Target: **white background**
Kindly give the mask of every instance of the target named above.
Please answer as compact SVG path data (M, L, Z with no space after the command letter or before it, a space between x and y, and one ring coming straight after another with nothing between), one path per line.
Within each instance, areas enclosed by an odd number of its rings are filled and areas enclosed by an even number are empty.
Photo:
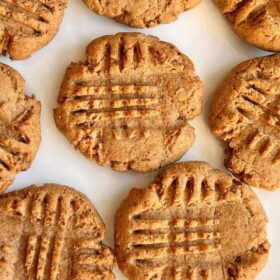
M132 172L118 173L108 168L104 168L84 158L79 152L74 150L68 142L55 126L52 111L56 104L56 100L61 82L66 68L72 61L76 62L85 59L85 48L91 40L103 35L121 32L138 31L99 16L87 9L81 0L71 0L65 12L65 16L59 32L52 42L25 61L13 62L6 58L0 57L0 61L9 64L20 72L26 80L28 94L35 94L42 104L42 114L41 118L42 130L42 142L36 158L32 166L29 170L18 175L15 182L9 189L10 191L34 184L41 185L47 182L58 183L74 187L88 196L102 216L107 228L106 242L113 246L113 235L114 213L121 202L127 195L132 186L144 187L153 180L156 172L147 174L139 174ZM203 0L199 6L192 10L181 15L179 19L171 24L158 26L141 32L154 35L174 44L193 60L198 74L204 83L206 91L202 115L190 123L196 128L197 139L193 147L182 160L202 160L210 162L214 167L223 168L223 161L224 157L222 144L210 133L207 121L210 100L214 91L231 68L242 61L267 54L243 42L233 33L225 20L215 7L211 0ZM280 190L273 193L258 190L257 194L263 203L270 221L268 226L269 238L272 246L269 263L257 279L274 280L280 279L279 253L280 249L280 202ZM125 279L116 268L117 279L121 280Z

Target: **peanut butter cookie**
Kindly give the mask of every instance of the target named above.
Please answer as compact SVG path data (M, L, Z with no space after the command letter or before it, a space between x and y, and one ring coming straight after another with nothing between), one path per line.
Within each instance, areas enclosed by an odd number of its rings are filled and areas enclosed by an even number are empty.
M262 49L270 51L280 51L280 0L258 0L254 1L240 0L214 0L219 8L229 21L234 31L242 38L248 42Z
M113 36L105 36L91 42L87 48L87 61L78 63L72 63L67 70L63 81L58 99L59 106L54 112L54 116L57 126L73 145L78 149L89 159L95 159L102 166L111 165L114 170L124 171L130 169L142 172L152 171L177 160L184 155L194 142L195 136L193 128L187 123L201 112L203 92L202 83L196 75L192 62L172 45L158 40L157 38L138 33L120 33Z
M92 10L99 14L112 18L119 22L135 27L141 28L148 27L152 27L164 23L168 23L175 20L181 13L190 9L196 6L201 0L174 0L170 1L162 0L111 0L104 1L96 0L84 0L85 4Z
M11 280L37 280L41 279L48 280L115 280L112 270L115 262L112 250L103 243L105 228L99 215L86 197L70 188L53 184L47 184L42 187L31 186L22 190L0 195L0 224L1 228L0 235L0 279Z
M225 163L226 167L241 180L256 187L268 190L273 190L280 186L280 81L280 55L275 55L255 59L242 63L232 70L213 97L211 108L210 123L212 132L221 139L226 142L227 147L228 158Z
M261 204L254 193L248 186L241 183L222 171L212 169L207 163L201 162L178 163L165 170L149 187L143 189L132 189L127 197L118 210L115 219L115 246L118 264L123 273L131 280L152 280L156 279L171 280L180 279L184 280L199 279L211 280L238 279L249 280L254 279L267 262L270 246L266 238L266 227L267 219Z
M1 83L0 90L0 192L3 192L13 181L16 174L29 168L30 167L38 149L40 144L40 111L41 109L40 102L36 100L34 96L30 97L26 96L25 82L21 75L9 66L0 63L0 79Z
M11 59L18 60L28 58L31 54L44 46L53 39L58 30L63 17L64 11L66 7L66 0L0 0L0 54L4 55L9 52Z

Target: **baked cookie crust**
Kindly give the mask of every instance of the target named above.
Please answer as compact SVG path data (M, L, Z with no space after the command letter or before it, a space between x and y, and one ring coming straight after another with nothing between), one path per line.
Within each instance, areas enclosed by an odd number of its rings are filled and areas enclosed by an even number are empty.
M144 189L132 189L116 213L115 222L115 249L118 263L120 268L129 280L175 279L206 279L210 280L225 279L237 279L250 280L255 278L267 262L270 246L266 238L266 227L267 219L261 204L252 190L246 185L241 183L222 171L211 168L209 164L202 162L188 162L173 165L158 176L154 182Z
M202 100L204 91L200 79L196 76L192 62L175 47L168 43L159 41L157 38L138 33L120 33L112 36L105 36L92 41L87 48L87 61L78 63L72 63L66 71L58 99L58 106L54 111L54 117L57 126L75 148L80 150L88 159L94 159L102 166L111 166L114 170L123 171L130 169L141 172L148 172L159 168L177 160L184 155L194 142L195 137L194 130L187 122L201 113Z
M211 106L210 123L212 132L222 140L226 142L228 157L225 162L226 167L236 176L241 180L255 187L269 190L273 190L280 187L280 119L279 111L280 89L280 54L253 59L240 64L231 71L213 97Z
M115 280L112 270L115 263L113 252L108 246L103 243L105 228L100 216L85 196L71 188L54 184L46 184L41 187L33 186L17 191L6 194L0 195L0 224L1 228L0 235L0 279L13 280L43 279L48 280Z
M1 83L0 92L0 192L3 192L14 180L15 175L20 172L26 170L30 167L39 147L41 139L40 132L40 115L41 107L40 102L36 100L34 96L26 96L26 90L25 81L19 73L7 65L0 63L0 79Z
M194 7L199 4L200 0L175 0L171 1L161 0L110 0L106 1L92 0L84 0L84 2L88 8L94 11L100 15L104 15L124 24L139 28L149 27L153 27L159 24L168 23L175 20L182 13Z
M52 40L58 30L64 14L64 10L67 4L67 0L0 0L0 55L9 54L12 60L20 60L28 58L32 53L40 49Z
M259 0L255 1L239 0L213 0L229 21L234 31L243 39L255 46L264 50L277 52L280 51L280 0Z

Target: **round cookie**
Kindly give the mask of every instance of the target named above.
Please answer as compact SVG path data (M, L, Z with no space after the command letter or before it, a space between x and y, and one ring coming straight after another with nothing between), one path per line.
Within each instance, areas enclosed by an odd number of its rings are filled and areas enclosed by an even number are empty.
M68 67L63 81L58 99L59 106L54 111L54 117L58 128L67 137L69 141L89 159L95 159L102 166L111 165L113 169L120 171L131 169L142 172L152 171L177 160L184 155L194 142L195 136L193 128L188 124L188 120L192 119L201 112L203 92L202 83L196 75L192 62L172 45L158 40L157 38L138 33L120 33L115 35L102 37L91 42L87 48L87 62L73 63Z
M101 15L103 15L112 18L121 23L140 28L157 26L159 24L168 23L175 20L181 13L190 9L196 6L201 0L174 0L172 1L160 0L111 0L107 1L91 0L84 0L84 2L87 6L90 9Z
M241 180L255 187L262 188L268 190L273 190L280 186L280 102L280 55L274 55L246 61L232 70L213 97L211 108L210 120L210 124L212 132L221 139L226 142L228 159L225 162L226 167Z
M12 183L16 174L27 169L31 166L33 160L39 147L41 138L40 135L40 113L41 107L40 102L36 100L34 96L30 97L26 96L25 82L20 74L10 67L4 64L0 63L0 79L1 83L0 94L0 192L5 191L8 186Z
M0 0L0 54L4 55L8 52L12 60L19 60L28 58L31 54L44 46L53 39L58 30L63 17L64 11L67 3L66 0L44 0L40 1L28 0Z
M144 189L132 189L118 210L115 219L115 247L118 264L123 273L131 280L152 280L156 279L171 280L179 279L186 280L196 279L200 280L233 279L253 280L267 262L270 246L266 238L266 227L267 219L261 204L255 194L248 186L241 183L222 171L213 169L206 163L201 162L177 163L159 175L154 182Z
M105 229L104 225L99 215L86 197L73 189L63 186L52 184L46 184L41 187L32 186L24 189L6 194L0 195L0 224L1 228L0 235L0 279L11 280L45 279L62 280L99 280L103 279L110 280L115 279L112 269L115 262L112 250L107 245L103 244Z
M234 31L243 39L259 48L270 51L280 51L280 31L279 27L280 23L280 0L260 0L256 1L236 0L213 0L229 21Z

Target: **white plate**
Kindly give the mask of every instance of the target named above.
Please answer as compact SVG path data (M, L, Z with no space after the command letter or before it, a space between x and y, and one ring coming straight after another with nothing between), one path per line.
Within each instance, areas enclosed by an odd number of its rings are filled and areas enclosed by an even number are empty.
M68 143L66 139L55 127L52 111L56 104L56 100L61 82L66 68L72 61L76 62L85 59L85 47L93 39L106 34L113 34L117 32L131 32L136 30L117 23L107 18L98 16L87 8L81 0L71 0L69 4L59 32L53 41L26 61L13 62L6 58L0 58L1 62L7 63L19 71L26 80L29 94L35 94L42 104L42 142L35 161L29 170L18 175L15 182L9 191L35 184L40 185L47 182L52 182L72 186L84 193L89 197L103 218L107 228L107 242L113 245L113 228L115 211L125 197L132 186L144 187L153 179L156 173L145 174L127 173L117 173L108 168L103 168L85 158ZM193 60L198 74L204 83L206 90L202 115L190 123L195 127L197 138L195 144L189 152L182 160L202 160L210 162L214 167L223 168L223 148L217 139L210 133L207 118L210 99L214 91L230 69L242 61L258 56L262 56L268 54L243 42L233 33L225 20L210 0L205 0L198 7L181 15L179 19L173 23L139 31L157 36L161 39L175 44L179 49ZM280 206L279 202L280 192L271 193L264 191L256 191L259 197L263 203L270 221L268 226L269 238L272 246L269 263L257 279L262 280L277 280L280 276L279 254L280 250L280 241L279 237L280 229ZM116 268L116 275L119 280L126 279Z

